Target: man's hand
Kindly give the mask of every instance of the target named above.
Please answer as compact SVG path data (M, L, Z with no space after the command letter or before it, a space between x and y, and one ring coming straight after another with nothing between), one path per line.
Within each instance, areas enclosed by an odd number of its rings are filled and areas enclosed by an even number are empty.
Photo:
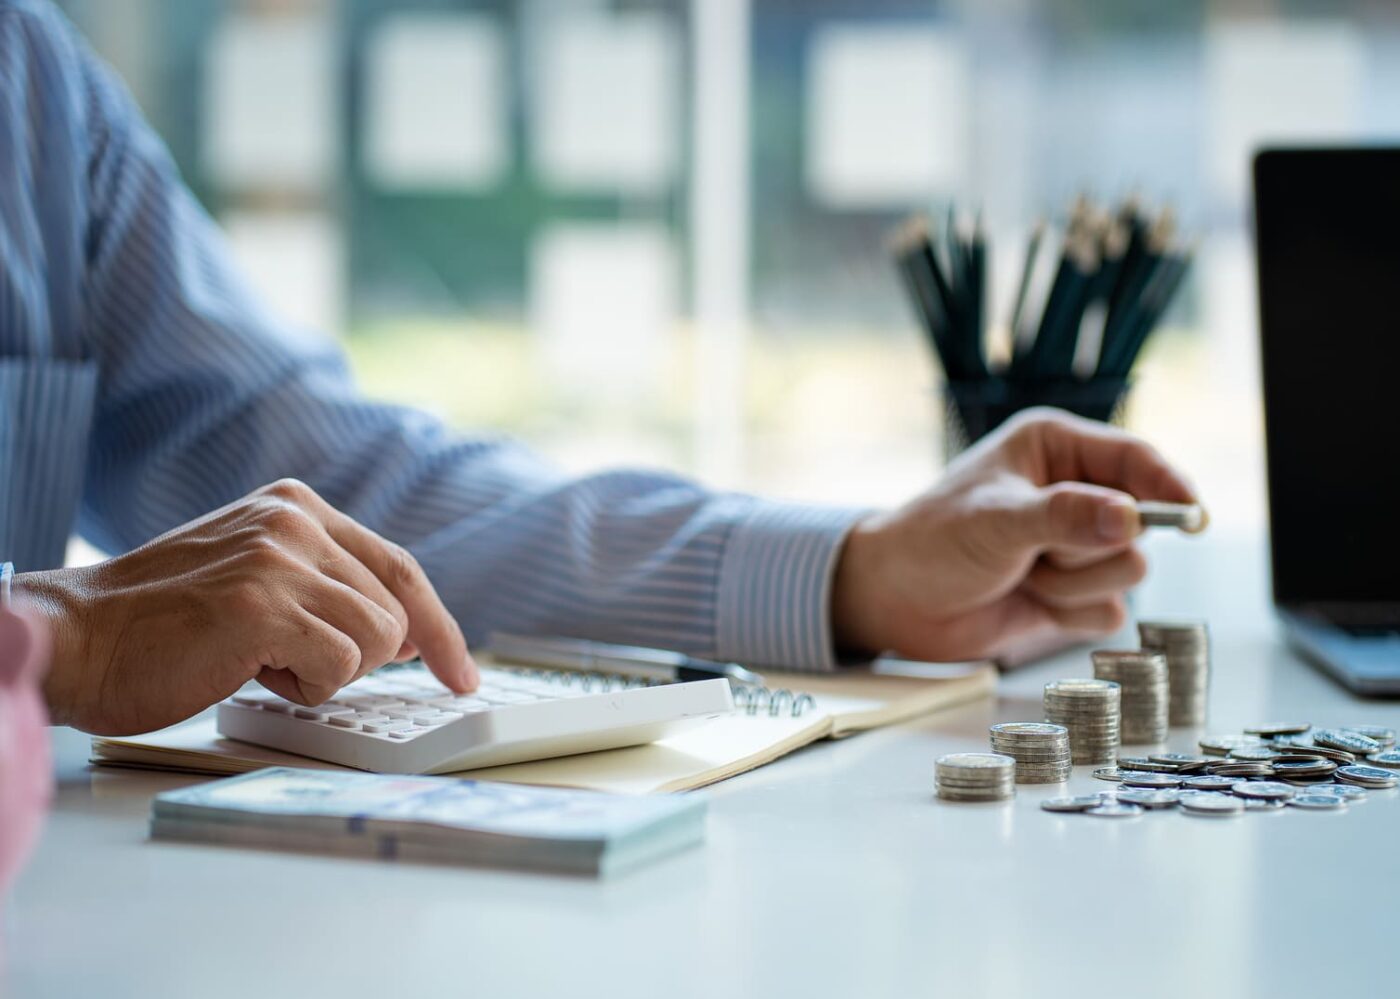
M166 534L125 555L96 566L18 575L14 591L48 620L54 643L52 666L45 689L54 721L101 734L131 734L167 726L227 697L251 678L290 700L309 705L325 701L347 683L388 662L420 655L439 680L458 693L474 689L479 677L460 630L412 555L335 510L303 483L285 479Z
M833 629L838 648L869 653L888 651L925 660L960 660L996 656L1042 644L1057 637L1086 637L1115 631L1125 620L1123 592L1143 578L1147 563L1132 544L1141 529L1133 498L1194 503L1192 488L1149 445L1119 430L1052 410L1035 410L1019 416L953 462L938 486L896 511L871 517L853 528L838 562L832 597Z

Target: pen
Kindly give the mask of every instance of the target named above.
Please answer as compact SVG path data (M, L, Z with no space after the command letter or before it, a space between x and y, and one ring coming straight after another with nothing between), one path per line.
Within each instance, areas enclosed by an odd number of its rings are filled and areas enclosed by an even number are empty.
M678 652L652 648L619 645L562 637L524 636L497 632L490 635L487 649L497 658L532 666L587 672L602 672L661 682L680 682L724 678L733 684L763 686L763 677L735 663L726 663L692 657Z

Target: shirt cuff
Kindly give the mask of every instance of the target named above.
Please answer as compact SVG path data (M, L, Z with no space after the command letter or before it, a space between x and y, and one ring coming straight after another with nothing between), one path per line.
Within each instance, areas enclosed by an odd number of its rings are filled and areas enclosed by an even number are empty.
M764 502L733 527L721 558L718 586L716 652L719 658L751 665L810 671L832 671L838 666L832 636L830 605L832 580L843 541L856 522L871 511L862 509Z

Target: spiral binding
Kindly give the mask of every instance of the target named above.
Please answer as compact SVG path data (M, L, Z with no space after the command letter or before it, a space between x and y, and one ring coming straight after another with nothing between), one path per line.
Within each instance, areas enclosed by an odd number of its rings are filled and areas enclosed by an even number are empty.
M645 679L603 672L541 669L501 664L497 666L531 678L570 687L576 685L582 692L597 693L659 685ZM810 694L798 693L786 688L773 689L765 686L737 685L733 690L735 709L753 717L765 709L768 716L779 717L786 708L791 717L800 717L807 711L816 708L816 701Z

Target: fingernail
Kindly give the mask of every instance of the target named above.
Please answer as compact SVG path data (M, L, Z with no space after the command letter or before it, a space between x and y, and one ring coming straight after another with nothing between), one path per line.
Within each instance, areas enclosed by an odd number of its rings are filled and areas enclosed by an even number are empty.
M1134 504L1124 500L1114 500L1101 506L1098 512L1098 532L1101 539L1110 542L1120 542L1129 540L1136 536L1140 528L1138 513Z

